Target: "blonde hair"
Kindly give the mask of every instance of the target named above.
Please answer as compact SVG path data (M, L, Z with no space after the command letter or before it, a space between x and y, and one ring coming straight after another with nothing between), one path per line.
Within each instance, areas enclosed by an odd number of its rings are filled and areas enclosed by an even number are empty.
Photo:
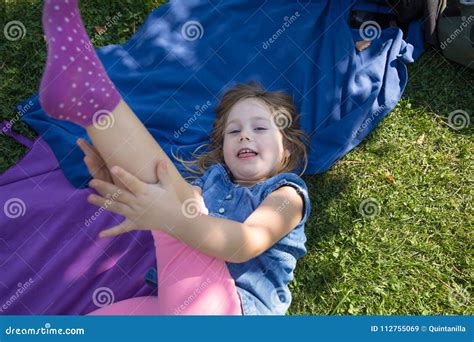
M219 104L215 109L216 116L211 134L211 140L210 144L204 144L199 146L192 154L194 160L187 161L172 154L190 173L196 175L187 178L196 178L203 174L211 166L217 163L225 164L223 152L224 137L224 133L227 120L232 107L241 100L250 98L254 98L263 101L271 111L274 122L282 134L284 147L289 150L289 157L285 157L280 167L273 174L268 176L268 178L283 172L291 172L297 167L302 166L301 176L307 168L307 144L309 137L305 132L301 130L298 122L299 116L294 105L293 97L282 91L265 91L259 83L255 81L237 85L225 92ZM203 147L208 147L208 151L201 154L196 153Z

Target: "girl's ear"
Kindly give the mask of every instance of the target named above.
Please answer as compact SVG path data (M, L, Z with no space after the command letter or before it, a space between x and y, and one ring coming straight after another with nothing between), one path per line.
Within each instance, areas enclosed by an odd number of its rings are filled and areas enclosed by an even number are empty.
M288 160L290 156L290 152L286 147L284 150L284 156L283 160L286 162L287 160L287 158Z
M289 149L285 147L284 150L284 154L285 158L289 158L290 154L290 153Z

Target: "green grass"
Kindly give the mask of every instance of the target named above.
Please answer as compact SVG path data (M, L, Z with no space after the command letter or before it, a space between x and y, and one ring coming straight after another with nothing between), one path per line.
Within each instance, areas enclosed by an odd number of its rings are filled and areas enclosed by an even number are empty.
M450 112L460 109L472 114L474 110L474 72L448 62L436 52L430 51L409 68L409 83L401 102L360 145L324 174L304 177L310 190L313 205L311 218L306 226L308 255L300 259L292 285L293 301L289 315L316 314L391 314L404 315L473 314L472 294L473 274L472 232L473 224L472 192L473 158L472 125L459 131L449 127L447 117ZM37 92L46 56L40 22L40 1L11 1L0 6L0 30L8 21L21 19L27 30L25 37L17 42L0 41L0 119L15 118L15 104ZM96 46L124 42L139 26L149 11L162 1L124 1L107 3L96 0L80 6L90 36L95 33L95 27L103 25L119 11L122 19L106 33ZM0 172L13 165L27 150L6 136L0 136ZM364 217L359 210L360 202L371 197L379 204L379 213L372 217ZM30 137L35 137L34 131L20 121L15 121L14 130Z

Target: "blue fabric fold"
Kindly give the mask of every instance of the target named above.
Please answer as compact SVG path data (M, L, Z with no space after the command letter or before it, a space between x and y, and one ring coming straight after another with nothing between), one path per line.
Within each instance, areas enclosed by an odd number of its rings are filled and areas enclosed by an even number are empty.
M406 42L399 28L384 29L367 49L360 52L355 49L355 43L360 37L360 31L348 26L349 15L355 5L361 6L361 2L345 0L295 1L283 0L265 1L243 0L228 0L224 2L209 0L171 1L157 8L149 15L140 29L124 45L110 45L96 50L110 77L123 97L168 155L174 153L186 158L200 145L208 142L215 115L213 111L224 91L237 83L257 80L270 90L284 90L294 96L296 105L301 114L301 127L312 136L306 175L324 172L359 143L398 102L407 82L406 63L410 63L421 54L420 41L421 33L420 24L413 23ZM36 130L52 148L67 179L76 187L86 187L90 176L82 160L83 154L75 144L77 137L87 138L84 129L74 124L49 118L38 105L38 96L27 99L35 103L22 119ZM185 169L176 161L177 168L186 177Z

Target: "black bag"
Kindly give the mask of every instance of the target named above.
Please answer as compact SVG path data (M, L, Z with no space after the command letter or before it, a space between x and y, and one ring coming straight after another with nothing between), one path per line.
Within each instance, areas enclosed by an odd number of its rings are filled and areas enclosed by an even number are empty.
M408 25L413 20L421 18L423 19L423 24L425 41L436 48L439 48L439 42L436 28L438 19L446 5L446 0L387 0L387 2L395 11L402 25Z
M468 67L474 69L474 0L454 0L448 2L448 6L444 10L438 21L437 30L438 28L439 44L440 48L444 56L448 59Z
M398 26L406 34L408 31L408 27L411 21L418 19L423 19L425 41L436 48L439 48L436 26L437 20L443 9L446 5L446 0L369 0L369 2L386 5L393 9L393 14L374 13L362 11L353 11L351 15L350 25L354 28L359 28L362 23L369 20L376 21L382 29L389 27Z
M406 35L408 26L412 20L422 19L424 30L425 41L435 48L442 51L443 55L448 59L474 69L474 0L369 0L369 2L381 5L388 5L393 9L393 13L388 14L363 11L352 11L349 22L351 28L360 28L363 23L369 21L373 21L377 22L381 29L396 26L402 29Z

